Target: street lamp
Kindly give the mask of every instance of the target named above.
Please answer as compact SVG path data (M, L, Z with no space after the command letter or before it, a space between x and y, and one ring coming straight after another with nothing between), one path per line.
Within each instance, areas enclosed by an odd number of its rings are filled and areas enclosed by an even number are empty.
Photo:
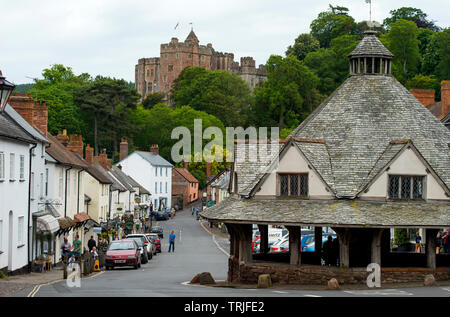
M15 85L8 81L3 76L1 70L0 73L0 113L3 112L3 111L6 106L8 99L15 87Z

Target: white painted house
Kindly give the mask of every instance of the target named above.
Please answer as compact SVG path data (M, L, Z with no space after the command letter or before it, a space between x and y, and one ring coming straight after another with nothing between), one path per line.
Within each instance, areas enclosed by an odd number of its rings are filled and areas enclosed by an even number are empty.
M159 155L159 149L157 145L151 146L151 152L137 151L134 152L122 159L116 166L121 165L123 172L130 176L145 188L151 192L153 206L155 210L167 208L169 209L171 205L172 189L172 169L173 165Z
M29 135L9 116L5 113L0 113L0 269L5 273L22 269L28 265L28 254L27 227L29 220L28 208L29 198L30 172L30 155L31 149L37 142Z

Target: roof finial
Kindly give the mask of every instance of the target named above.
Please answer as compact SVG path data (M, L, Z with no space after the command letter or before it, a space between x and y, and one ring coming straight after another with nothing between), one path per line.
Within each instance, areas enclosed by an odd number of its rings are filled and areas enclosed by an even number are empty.
M372 29L372 25L371 10L371 0L365 0L365 2L369 4L369 21L368 25L370 30Z
M193 31L193 22L188 23L191 25L191 31Z

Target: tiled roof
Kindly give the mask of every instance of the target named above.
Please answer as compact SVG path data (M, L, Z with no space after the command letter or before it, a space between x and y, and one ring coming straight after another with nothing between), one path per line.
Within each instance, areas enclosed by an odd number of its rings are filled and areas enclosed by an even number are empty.
M5 113L4 112L0 113L0 136L15 139L29 143L35 143L35 140L27 133L9 116Z
M149 152L139 151L135 151L135 152L147 161L154 166L163 167L171 167L174 166L162 157L160 155Z
M173 170L180 174L183 177L189 182L192 183L198 183L198 181L187 169L181 168L174 168Z
M222 222L241 223L274 223L287 225L318 226L336 226L393 227L450 227L450 211L446 202L437 202L433 203L425 202L380 202L345 200L313 200L279 199L266 200L252 199L242 199L232 196L214 206L208 208L201 212L201 216L211 220L217 220Z
M131 184L129 179L127 175L119 168L113 165L109 171L120 183L123 187L125 187L127 191L134 192L133 185Z
M450 131L446 128L392 76L372 75L358 75L350 77L297 128L292 132L291 136L298 137L321 138L325 139L328 156L319 156L310 159L315 166L328 164L329 160L334 181L333 187L339 197L354 197L362 185L368 182L376 165L380 163L389 156L382 157L391 141L409 139L446 185L450 189L450 159L448 143L450 143ZM324 177L327 182L331 182L330 178Z
M126 191L126 188L124 187L115 179L98 163L93 163L92 166L95 166L98 172L99 172L107 179L111 182L111 190L114 191L118 190L122 192Z
M15 109L8 104L7 104L5 108L5 112L20 126L30 135L36 140L40 142L46 143L50 143L49 142L41 133L37 131L37 129L32 126L14 110Z
M351 53L349 56L352 57L365 56L370 57L374 56L375 57L386 57L391 58L394 56L379 40L375 35L377 33L373 31L366 31L365 33L366 35Z
M50 142L50 146L46 148L46 152L54 159L59 163L77 167L87 169L89 166L86 161L77 154L73 152L68 149L62 144L53 136L47 132L47 138Z

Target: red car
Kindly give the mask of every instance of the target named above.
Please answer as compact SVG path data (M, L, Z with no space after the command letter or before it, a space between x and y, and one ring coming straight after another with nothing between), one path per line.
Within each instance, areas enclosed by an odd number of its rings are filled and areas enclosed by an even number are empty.
M137 244L134 240L129 239L120 240L112 241L108 248L105 258L105 265L107 270L112 269L115 267L128 266L133 266L135 270L141 266L141 259L140 250Z
M159 237L157 233L150 233L148 234L147 235L151 236L154 242L156 247L156 251L160 253L161 253L161 242Z

